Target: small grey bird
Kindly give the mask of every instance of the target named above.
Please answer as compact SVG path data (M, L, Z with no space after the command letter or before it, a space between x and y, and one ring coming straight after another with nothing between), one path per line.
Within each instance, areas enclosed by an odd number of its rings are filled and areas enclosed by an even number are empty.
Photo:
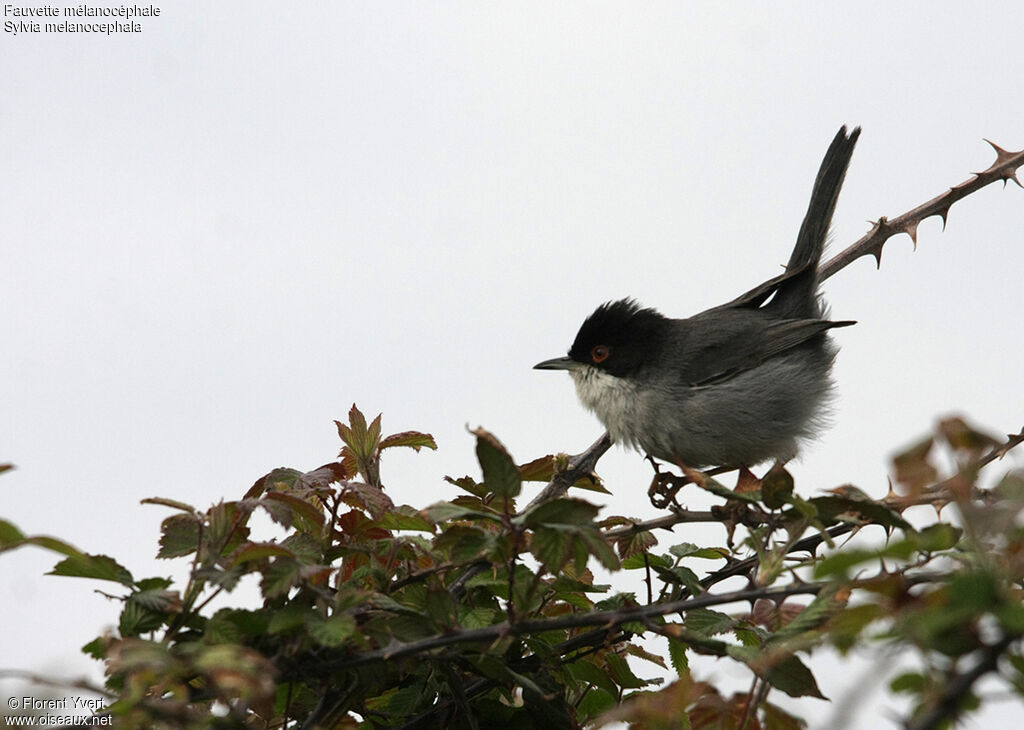
M838 197L860 129L848 134L845 126L838 131L823 160L814 185L809 206L784 273L769 280L732 301L685 319L671 319L628 298L603 304L584 321L566 357L542 361L535 369L569 371L580 399L600 419L614 442L625 444L685 469L713 466L750 467L770 459L786 462L797 454L799 443L818 431L832 387L830 372L837 350L827 331L855 323L827 320L827 308L819 293L818 267Z

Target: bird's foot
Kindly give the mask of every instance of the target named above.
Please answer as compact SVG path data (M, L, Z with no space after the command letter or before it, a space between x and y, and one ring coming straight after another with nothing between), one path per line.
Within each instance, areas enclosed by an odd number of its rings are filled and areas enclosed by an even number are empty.
M683 475L677 475L671 472L662 472L654 458L649 455L647 457L655 471L648 492L649 499L656 509L683 509L676 499L678 493L685 484L695 483L699 486L704 487L706 483L706 478L704 473L687 465L677 458L673 459L674 463L681 469Z

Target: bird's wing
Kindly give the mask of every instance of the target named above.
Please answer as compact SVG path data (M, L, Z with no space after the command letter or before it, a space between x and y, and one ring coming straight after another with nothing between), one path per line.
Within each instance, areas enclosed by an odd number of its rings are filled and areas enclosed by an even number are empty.
M732 310L729 317L722 317L727 312L717 311L713 328L700 326L699 316L680 322L688 330L683 363L676 363L682 379L688 386L697 387L723 382L795 347L832 328L851 325L850 321L836 322L818 319L771 319L761 316L760 312L745 310Z

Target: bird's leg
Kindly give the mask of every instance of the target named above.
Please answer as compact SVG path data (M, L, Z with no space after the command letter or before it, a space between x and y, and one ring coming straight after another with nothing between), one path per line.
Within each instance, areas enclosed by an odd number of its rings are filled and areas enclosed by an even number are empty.
M688 466L676 455L672 458L673 463L681 469L683 475L677 475L671 472L662 472L653 457L648 453L647 457L655 471L648 493L652 505L659 509L669 508L674 509L683 509L676 500L676 495L683 486L690 483L695 483L702 487L706 486L706 475L702 472ZM712 473L717 473L721 470L712 470Z
M681 470L683 474L689 482L693 482L702 488L706 486L706 477L704 473L685 464L678 455L673 453L673 461Z

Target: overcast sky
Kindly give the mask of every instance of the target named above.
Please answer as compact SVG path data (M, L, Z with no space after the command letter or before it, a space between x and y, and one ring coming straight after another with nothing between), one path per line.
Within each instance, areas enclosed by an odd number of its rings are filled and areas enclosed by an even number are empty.
M789 255L820 159L841 123L864 128L836 213L833 252L862 236L872 219L900 214L988 166L994 157L982 137L1014 150L1024 146L1023 5L990 2L967 13L961 3L628 3L301 3L177 1L133 35L4 34L0 42L0 234L5 274L0 293L0 460L18 465L0 478L0 515L30 533L55 534L90 552L112 554L139 576L181 574L183 566L154 560L159 523L169 513L138 501L157 494L203 506L239 495L274 466L313 468L334 458L340 446L334 425L354 402L391 431L421 429L437 437L438 453L388 453L381 472L394 500L420 507L453 495L442 476L477 472L467 425L492 429L521 462L554 451L579 452L601 433L598 422L579 405L567 375L530 370L537 361L564 354L582 320L599 302L628 295L677 317L723 302L774 274ZM940 416L958 412L999 434L1021 428L1019 305L1024 268L1024 190L995 184L953 207L945 232L936 217L922 224L916 254L906 236L889 241L880 272L865 258L827 282L834 317L860 323L834 333L840 346L834 423L791 469L806 495L850 481L878 498L886 493L890 454L923 435ZM5 598L0 607L0 665L66 674L97 673L77 649L117 619L117 607L94 592L96 582L43 576L57 560L29 549L0 556ZM653 517L645 492L651 472L639 455L617 449L599 467L613 493L606 512ZM971 728L1024 722L1024 710L1002 703ZM853 680L841 671L822 680L824 693L843 698ZM809 699L797 706L827 728L832 707Z

